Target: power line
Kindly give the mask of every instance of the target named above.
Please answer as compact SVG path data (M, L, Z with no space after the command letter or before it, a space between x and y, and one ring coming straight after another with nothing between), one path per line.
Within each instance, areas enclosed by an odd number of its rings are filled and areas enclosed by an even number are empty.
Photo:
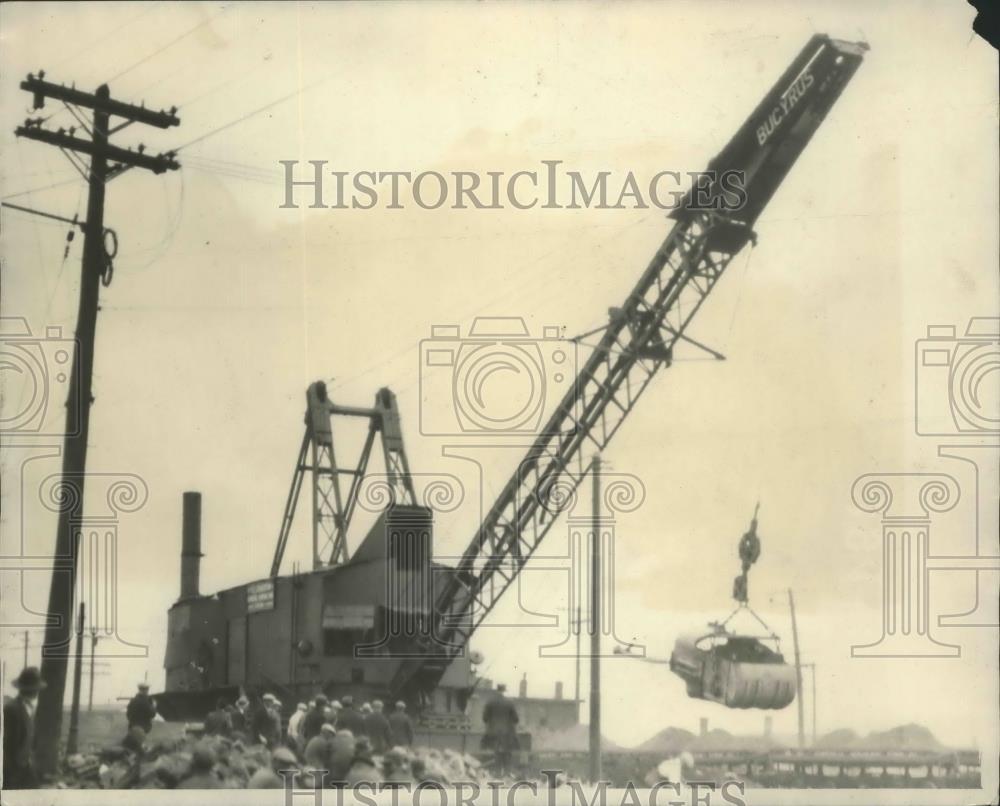
M194 105L224 88L247 78L263 68L264 64L258 64L256 67L248 71L243 72L218 84L193 98L179 104L179 107L185 111Z
M291 99L313 88L327 79L323 79L312 84L289 93L230 122L222 125L180 146L175 150L179 151L224 131L257 115Z
M4 200L40 192L78 182L79 178L75 176L69 179L53 183L49 185L38 188L29 189L17 192L0 197Z
M51 309L60 285L71 248L73 230L67 236L63 257L52 289L49 293L45 312L44 321L49 321L49 317L51 313ZM74 220L78 219L80 214L80 206L82 199L82 185L77 198L74 216Z
M108 83L122 77L136 68L147 62L208 24L230 9L225 6L221 11L199 23L148 55L142 58L130 66L108 79L105 83Z
M114 35L153 11L160 4L154 2L147 5L145 9L138 14L114 28L100 36L90 44L75 52L70 56L54 64L52 68L57 68L62 66L92 50L98 45L106 41Z
M154 2L149 2L143 11L112 29L104 33L88 45L78 50L71 55L57 62L53 65L53 69L61 67L89 52L125 28L131 25L157 8L160 3ZM65 112L68 107L58 109L45 118L46 121Z

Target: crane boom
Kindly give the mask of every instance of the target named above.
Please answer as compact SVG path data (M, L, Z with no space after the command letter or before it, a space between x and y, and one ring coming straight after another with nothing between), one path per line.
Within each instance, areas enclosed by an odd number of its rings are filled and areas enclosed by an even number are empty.
M659 369L671 364L675 345L736 254L754 237L753 224L860 64L867 46L815 35L719 155L709 165L715 177L691 190L673 214L676 222L620 309L611 309L610 320L598 344L477 529L457 567L434 594L436 604L429 630L418 638L420 651L405 658L391 684L395 694L411 700L435 687L451 661L463 651L470 636L517 577L583 479L592 453L604 450ZM728 209L721 175L733 171L741 171L745 195L737 209Z

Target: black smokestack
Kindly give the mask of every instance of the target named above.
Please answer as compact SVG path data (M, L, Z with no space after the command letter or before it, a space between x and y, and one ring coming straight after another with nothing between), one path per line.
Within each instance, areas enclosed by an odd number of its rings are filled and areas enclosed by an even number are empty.
M185 599L199 596L200 559L203 555L201 551L201 492L184 492L183 498L181 572L181 591L180 598Z

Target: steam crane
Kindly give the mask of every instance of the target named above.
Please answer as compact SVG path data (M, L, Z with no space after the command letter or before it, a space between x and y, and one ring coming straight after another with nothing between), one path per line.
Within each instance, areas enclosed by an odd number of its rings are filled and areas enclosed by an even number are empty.
M674 214L675 224L621 307L614 310L597 346L472 537L456 571L438 592L430 630L419 638L421 653L402 663L391 684L395 694L411 701L435 687L452 659L462 653L473 631L487 616L537 548L559 514L559 502L584 479L590 452L604 450L659 369L670 366L675 345L736 254L754 237L754 223L863 60L867 46L815 34L719 155L709 165L709 184L695 184ZM742 172L745 204L728 210L721 178L734 171Z
M205 596L198 591L198 564L202 555L198 493L186 494L181 596L168 613L165 691L156 697L166 718L186 718L209 709L219 696L232 697L239 691L275 691L287 703L323 688L328 693L386 697L462 712L476 682L467 641L530 559L588 470L590 454L605 449L658 371L671 365L678 341L695 343L685 330L734 257L755 238L754 223L859 66L868 46L814 35L671 215L675 224L622 305L613 309L596 347L474 533L456 568L432 560L432 509L417 501L405 453L395 399L389 389L380 390L371 409L335 405L320 381L308 388L305 427L269 577ZM355 551L349 552L347 537L377 436L381 438L386 506ZM278 575L306 475L311 476L313 568L309 573ZM339 465L333 450L332 416L368 419L369 430L357 464Z

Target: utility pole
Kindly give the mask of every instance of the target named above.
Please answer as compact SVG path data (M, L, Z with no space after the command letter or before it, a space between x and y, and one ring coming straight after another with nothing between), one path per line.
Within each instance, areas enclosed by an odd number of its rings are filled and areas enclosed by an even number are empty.
M581 702L580 695L581 661L582 645L582 625L581 602L582 597L578 588L577 592L576 615L576 647L575 670L575 686L574 691L576 710L576 718L578 724L580 721L580 704Z
M591 782L596 784L602 778L601 731L600 673L602 591L601 568L601 462L599 453L593 457L591 468L593 483L592 500L593 516L591 542L591 615L590 622L591 648L590 690L589 770Z
M798 727L798 746L800 750L804 748L805 740L804 713L802 671L793 593L791 589L788 589L788 594L791 619L797 687Z
M70 720L66 749L67 755L77 753L81 681L83 656L83 642L85 611L85 603L81 602L79 608L79 616L76 639L76 659L74 670L73 690Z
M26 629L24 632L24 660L22 669L28 666L29 640L29 633Z
M812 729L813 746L815 746L817 741L817 721L816 714L817 710L816 687L816 676L817 672L815 663L812 666L812 686L813 722Z
M816 690L816 678L817 668L815 663L805 663L801 665L803 669L807 668L811 671L812 693L812 746L815 747L817 740L817 722L816 715L817 711Z
M575 615L568 618L568 623L571 629L575 634L575 654L574 659L575 663L574 698L576 709L576 723L581 725L581 706L582 700L581 696L582 642L582 630L585 623L589 624L589 618L585 620L582 615L582 582L581 589L575 592L576 600L575 608L565 608L567 613L575 613ZM589 552L589 542L583 550Z
M46 99L58 100L68 107L91 138L76 137L74 129L53 131L42 128L42 118L29 119L15 129L15 135L59 147L87 179L89 186L73 364L69 384L60 491L69 505L60 509L56 534L46 630L42 650L41 675L47 685L39 695L35 732L37 764L42 774L53 774L57 768L79 546L83 522L85 474L96 328L100 286L111 284L113 248L110 253L105 241L109 231L104 226L105 184L129 168L140 167L158 174L179 168L173 151L154 156L146 154L141 144L134 150L110 145L109 134L135 122L163 129L180 124L174 109L159 112L112 99L106 83L92 94L44 80L44 71L37 75L29 74L19 87L32 95L36 111L44 107ZM92 110L92 122L88 128L78 107ZM90 155L89 171L84 173L78 153ZM121 117L124 122L111 129L111 116Z
M98 632L95 624L91 629L90 676L89 683L88 706L87 710L91 713L93 706L94 677L95 667L95 662L96 646L99 639Z

